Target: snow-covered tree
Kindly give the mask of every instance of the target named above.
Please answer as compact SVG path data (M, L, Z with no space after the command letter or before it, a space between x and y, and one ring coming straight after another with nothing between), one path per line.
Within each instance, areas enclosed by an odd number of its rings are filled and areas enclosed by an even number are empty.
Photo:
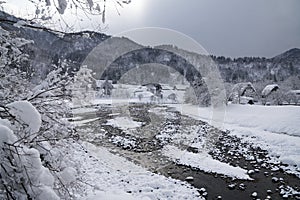
M0 74L1 78L0 85L1 89L0 100L0 157L1 161L0 172L0 199L50 199L69 198L71 195L67 186L70 182L66 181L63 175L67 165L63 155L67 154L67 148L62 148L62 142L65 145L77 138L74 130L70 124L64 119L68 113L68 107L66 106L68 94L66 87L70 82L70 78L67 74L63 73L64 66L63 64L55 70L48 74L47 78L39 84L35 86L26 79L27 75L22 69L22 65L28 57L23 52L23 47L30 42L20 38L15 38L11 34L0 27L0 54L1 58L0 69ZM66 178L70 180L70 176Z
M23 94L25 94L29 85L28 81L20 81L21 80L25 80L26 73L20 70L20 68L26 61L28 57L27 55L22 53L22 50L25 45L31 42L21 38L15 38L11 37L9 32L5 30L0 26L0 75L1 79L0 84L0 103L7 103L13 100L17 100L21 98L24 98Z
M298 98L296 94L292 89L291 91L290 91L286 93L285 94L283 99L285 103L290 104L297 104L298 102Z
M13 125L8 120L0 119L2 122L6 122L6 124L0 122L0 132L1 137L0 141L1 169L0 168L1 179L0 190L3 190L3 198L12 199L39 199L43 198L48 199L59 199L59 198L53 189L54 185L54 178L49 169L43 166L40 157L41 156L38 150L26 144L30 144L38 134L41 126L41 116L34 106L29 101L16 101L3 107L7 112L10 116L6 118L13 118L10 121L17 124Z
M91 103L89 102L93 99L94 95L93 85L94 79L92 76L92 70L90 69L86 66L82 66L76 74L75 73L74 80L71 86L73 103L76 105L86 105Z
M68 12L68 15L74 15L74 19L76 19L77 24L84 19L90 20L96 16L100 17L100 18L95 25L96 29L101 23L105 24L106 18L107 8L109 8L108 3L114 6L116 11L120 14L118 9L123 8L124 5L129 4L132 0L20 0L22 1L30 3L34 9L28 9L26 15L22 16L31 20L31 22L36 22L40 24L44 24L48 26L52 26L55 24L61 24L60 28L64 27L71 31L72 31L74 23L73 25L65 16ZM0 9L6 8L10 9L9 0L0 1ZM20 12L24 14L23 8L19 7L20 10L16 10L16 13ZM18 25L23 26L24 21ZM14 5L15 10L18 7Z
M197 98L197 104L201 106L207 106L211 105L211 95L208 90L206 83L203 78L195 78L194 82L192 83L195 94Z
M193 88L192 87L188 87L185 92L184 95L184 102L186 103L195 104L199 103L197 102L197 98L196 96Z

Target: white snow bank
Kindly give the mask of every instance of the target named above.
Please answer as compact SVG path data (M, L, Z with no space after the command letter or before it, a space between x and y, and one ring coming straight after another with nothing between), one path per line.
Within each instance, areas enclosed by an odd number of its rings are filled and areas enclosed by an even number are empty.
M107 192L102 191L100 192L95 192L97 193L86 198L86 200L139 200L139 198L136 198L129 194L124 192L125 191L105 191ZM146 198L142 198L144 199L146 200Z
M86 194L90 194L86 197L82 196L76 196L80 199L86 199L90 200L99 199L132 199L142 199L146 200L151 199L155 200L158 199L189 199L191 200L202 199L196 189L189 184L185 182L166 177L162 175L155 174L146 170L145 168L138 166L122 157L111 153L103 147L98 147L89 143L84 143L84 145L88 150L88 154L77 151L71 157L85 163L83 164L81 169L85 175L83 181L92 186L86 190Z
M26 101L15 101L15 102L8 104L7 107L11 109L10 110L9 112L17 118L17 120L19 120L23 122L27 125L28 125L28 131L31 133L35 133L39 131L40 127L42 122L40 113L36 110L36 109L30 102Z
M271 106L249 105L241 105L231 104L226 107L226 113L224 121L220 123L222 123L254 128L258 130L263 130L272 132L277 133L284 133L289 135L293 135L300 136L300 106ZM193 105L182 104L184 105L169 105L175 107L185 115L186 115L211 123L212 117L213 114L217 113L211 108L200 107Z
M195 153L189 152L185 150L181 150L174 146L168 145L163 148L163 154L168 157L170 158L179 164L182 164L188 166L194 167L206 172L213 173L222 174L228 177L235 178L233 179L254 180L248 176L250 175L247 175L247 170L237 167L232 166L226 163L221 162L212 158L209 154L205 153Z
M115 127L121 128L123 130L133 129L141 126L142 124L142 122L138 122L131 119L133 118L127 117L117 117L113 119L109 119L106 124Z
M284 134L271 133L267 131L252 130L254 128L241 127L233 126L229 125L225 127L228 129L232 135L236 135L243 138L243 141L247 141L254 144L256 146L258 146L263 149L267 150L272 158L271 162L278 160L284 163L290 166L286 168L291 172L299 176L300 178L300 172L298 168L300 167L300 137L297 137Z
M227 109L225 121L227 123L233 124L237 124L240 126L248 127L252 127L257 129L264 130L277 133L284 133L286 134L300 136L300 106L261 106L257 105L253 106L249 105L228 105Z

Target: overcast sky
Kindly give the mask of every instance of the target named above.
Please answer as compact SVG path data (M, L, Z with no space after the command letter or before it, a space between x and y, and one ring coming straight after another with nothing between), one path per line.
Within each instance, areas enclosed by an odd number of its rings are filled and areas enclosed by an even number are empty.
M234 57L241 56L262 56L271 57L291 48L296 47L300 48L300 0L132 0L132 3L120 10L121 16L111 11L108 19L108 32L113 34L133 28L145 27L160 27L173 29L188 35L198 42L211 54L230 56Z
M242 56L259 56L272 57L294 47L300 48L300 0L134 0L129 4L119 9L120 17L113 6L108 7L106 21L108 28L104 30L109 34L118 34L121 32L136 28L149 27L157 27L173 29L187 35L195 40L199 43L211 54L235 57ZM81 25L82 28L93 29L90 22L84 21ZM11 5L17 7L21 5L19 2ZM10 0L8 2L18 2L21 0Z

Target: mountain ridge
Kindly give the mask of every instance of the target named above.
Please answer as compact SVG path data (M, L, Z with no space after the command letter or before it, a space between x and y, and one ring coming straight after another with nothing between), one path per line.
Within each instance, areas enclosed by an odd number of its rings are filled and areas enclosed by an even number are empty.
M84 31L73 33L67 33L57 32L53 30L39 27L34 28L35 24L28 24L32 27L15 26L13 22L18 23L16 22L21 19L0 11L0 20L8 20L13 21L9 23L4 22L0 24L2 28L11 32L17 37L22 37L26 39L33 40L35 44L30 44L26 49L26 53L28 53L30 57L30 63L33 68L35 79L43 79L52 69L51 65L56 64L62 60L67 60L70 64L71 68L78 69L86 57L95 47L108 38L115 39L107 34L90 31ZM257 57L246 57L232 58L221 56L210 56L214 62L218 65L221 75L225 82L231 83L244 82L257 82L261 81L276 82L285 81L290 77L300 74L300 48L293 48L271 58ZM195 53L180 49L171 45L160 45L162 46L166 46L172 50L172 48L182 51L188 55L196 54ZM138 45L137 43L127 38L121 37L120 40L129 40ZM199 55L204 57L207 55ZM147 58L139 58L143 60Z

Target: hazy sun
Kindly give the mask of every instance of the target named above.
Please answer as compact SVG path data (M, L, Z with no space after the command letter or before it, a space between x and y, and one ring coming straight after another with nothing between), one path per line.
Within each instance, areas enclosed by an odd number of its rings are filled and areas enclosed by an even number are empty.
M145 5L145 1L141 0L133 0L131 3L126 6L127 7L129 8L127 9L131 11L135 13L132 14L139 14L144 11Z

